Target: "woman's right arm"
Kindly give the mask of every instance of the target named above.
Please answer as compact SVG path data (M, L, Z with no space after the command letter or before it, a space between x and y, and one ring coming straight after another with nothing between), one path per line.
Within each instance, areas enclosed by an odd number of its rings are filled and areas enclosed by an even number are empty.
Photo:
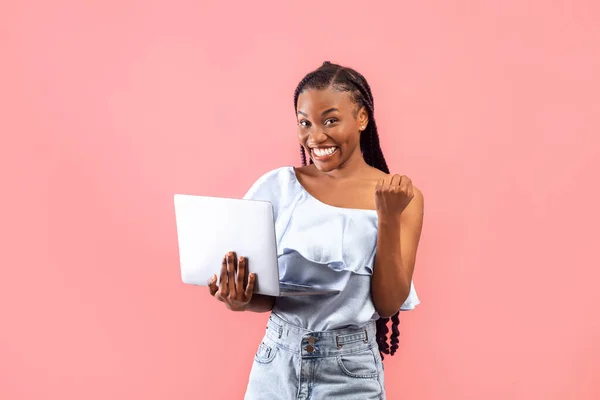
M217 276L215 275L209 280L208 285L210 294L218 300L226 304L227 308L234 311L270 312L274 307L275 297L257 294L253 294L256 277L254 273L248 275L247 259L240 256L236 263L236 254L230 251L224 258L222 264L220 280L220 285L217 285ZM247 278L247 284L244 288L244 283ZM234 268L237 263L238 268Z

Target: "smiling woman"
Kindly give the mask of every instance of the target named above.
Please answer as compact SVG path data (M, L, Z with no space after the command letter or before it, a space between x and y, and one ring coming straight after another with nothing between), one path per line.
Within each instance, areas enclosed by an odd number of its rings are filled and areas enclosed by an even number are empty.
M308 151L312 160L331 165L334 160L340 161L345 155L350 155L349 150L357 147L359 137L355 134L360 130L363 130L369 118L364 110L357 116L357 107L346 93L314 89L302 92L298 98L298 137L302 147ZM333 103L337 106L320 111Z
M210 293L234 311L271 312L266 334L257 351L247 387L246 399L385 399L383 354L394 354L398 347L399 310L412 310L419 302L412 280L423 220L423 196L407 176L390 174L379 144L371 90L365 78L354 70L327 62L301 80L295 92L294 99L303 167L282 167L266 173L250 189L244 198L272 202L275 217L280 279L285 282L338 290L339 294L272 298L251 294L256 276L245 277L248 265L247 258L230 253L224 257L219 287L215 275L210 283ZM388 343L388 321L392 318L392 334Z

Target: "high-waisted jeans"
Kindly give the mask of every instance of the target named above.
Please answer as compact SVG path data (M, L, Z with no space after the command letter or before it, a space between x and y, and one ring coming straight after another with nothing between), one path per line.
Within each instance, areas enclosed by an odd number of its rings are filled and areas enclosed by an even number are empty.
M343 329L320 332L313 332L290 324L271 313L265 336L257 351L251 371L245 399L250 400L327 399L359 400L376 399L385 399L383 364L376 341L376 327L374 322L360 328Z

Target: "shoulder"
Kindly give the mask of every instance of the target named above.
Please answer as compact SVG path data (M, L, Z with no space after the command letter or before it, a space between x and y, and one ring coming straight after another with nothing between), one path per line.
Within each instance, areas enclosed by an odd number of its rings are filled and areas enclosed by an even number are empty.
M284 166L266 172L259 176L259 177L252 185L244 197L246 199L272 200L277 196L283 187L287 186L293 177L293 167Z
M419 204L423 204L424 202L424 196L422 192L418 187L413 184L412 186L413 196L413 201L414 201Z
M264 173L257 179L255 183L263 183L272 181L276 181L288 178L293 174L294 168L290 166L282 166L284 167L279 167L268 171Z
M413 185L412 188L413 198L402 213L401 218L406 221L414 221L418 223L418 224L422 224L423 217L424 213L424 196L420 189Z

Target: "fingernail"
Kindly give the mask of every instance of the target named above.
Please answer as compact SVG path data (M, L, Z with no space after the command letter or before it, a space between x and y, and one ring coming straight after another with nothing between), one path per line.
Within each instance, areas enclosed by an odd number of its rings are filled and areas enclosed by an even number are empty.
M244 257L242 256L240 256L239 259L240 262L243 262L244 261Z

